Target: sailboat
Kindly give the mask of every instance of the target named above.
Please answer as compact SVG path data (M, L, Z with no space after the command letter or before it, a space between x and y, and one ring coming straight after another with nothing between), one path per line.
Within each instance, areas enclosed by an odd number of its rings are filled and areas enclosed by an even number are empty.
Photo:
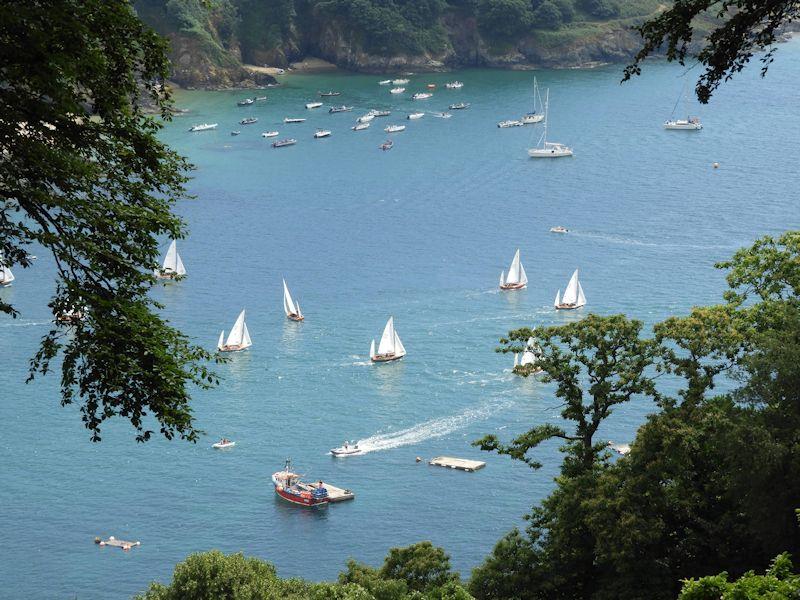
M283 288L284 292L283 299L283 304L285 313L288 319L295 321L300 321L304 320L304 316L302 313L298 302L294 301L289 291L285 280L283 280Z
M15 277L12 272L11 269L2 262L3 258L0 255L0 287L6 287L10 286L15 279Z
M681 97L684 101L684 104L687 115L686 119L675 119L671 117L670 119L664 122L664 128L668 130L676 130L697 131L702 130L703 127L698 117L689 115L689 100L687 87L684 85L681 96L673 109L673 116Z
M508 276L505 271L501 272L500 281L499 286L501 290L517 290L525 288L527 285L528 279L523 266L520 261L520 249L517 249L508 271Z
M535 365L539 361L541 354L541 350L532 337L527 340L525 349L522 354L521 360L518 353L515 353L514 358L514 368L531 365ZM543 372L543 369L537 367L533 369L533 374L537 374Z
M533 158L556 158L560 157L573 156L573 149L561 143L551 142L547 141L549 105L549 88L546 94L544 120L544 129L536 148L532 148L528 150L529 156Z
M252 345L252 343L247 326L245 322L245 311L243 308L237 319L225 342L223 344L224 336L224 329L220 334L218 342L218 350L221 352L232 352L244 350Z
M161 269L154 271L154 275L160 279L172 279L186 274L186 270L180 256L177 251L176 240L173 240L170 245L165 256Z
M370 359L374 362L387 362L397 360L406 355L406 351L394 327L393 317L390 317L384 329L377 351L375 347L375 339L372 340L370 348Z
M578 269L576 269L571 278L562 297L559 289L554 302L555 309L576 309L586 305L586 299L581 285L578 278Z
M534 99L533 106L533 111L523 116L521 120L523 124L535 124L544 120L545 116L541 112L537 112L537 97L540 109L542 106L542 102L536 78L534 76L534 90L533 95Z

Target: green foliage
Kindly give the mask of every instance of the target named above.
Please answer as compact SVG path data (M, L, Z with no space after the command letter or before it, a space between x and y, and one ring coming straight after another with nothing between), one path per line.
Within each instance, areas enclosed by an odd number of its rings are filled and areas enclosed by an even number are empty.
M183 223L170 211L177 199L184 198L188 163L158 140L159 122L143 113L139 101L148 100L168 118L169 92L161 85L169 73L165 41L141 23L126 0L96 0L78 3L58 0L45 4L25 2L4 3L0 9L0 114L0 154L0 250L11 265L29 266L27 248L37 243L50 250L57 267L56 293L50 304L55 315L80 306L87 318L70 326L54 324L31 363L31 375L46 373L60 354L62 405L80 401L82 417L94 440L99 440L101 423L117 415L130 420L140 441L150 438L148 415L154 418L163 436L196 439L189 402L189 385L207 386L215 381L204 365L212 357L163 320L148 292L155 282L151 272L158 265L160 239L183 236ZM14 314L13 306L0 301L1 311Z
M580 0L581 8L582 8L591 15L599 19L609 19L619 16L621 9L619 3L615 0Z
M520 37L530 29L533 17L529 2L525 0L479 0L477 8L478 25L482 34L492 41L512 41Z
M553 2L549 0L544 0L533 13L532 18L532 25L534 28L553 29L558 29L564 21L562 10ZM562 4L570 6L568 2L562 0Z
M405 581L411 591L424 591L434 587L441 587L449 582L458 580L458 575L451 572L449 557L442 548L434 547L428 540L403 548L391 548L380 571L381 578Z
M718 575L704 577L697 580L692 579L685 581L678 600L793 600L800 597L800 576L793 574L793 568L789 555L785 553L776 557L764 575L757 575L752 571L747 572L740 578L733 582L728 582L728 574L724 572Z
M671 6L636 28L643 40L643 45L631 64L626 68L623 81L641 73L641 65L645 58L665 47L667 60L684 65L687 57L704 65L705 71L698 80L695 90L700 102L706 103L720 84L745 68L755 53L763 53L759 59L762 65L761 74L765 75L774 57L776 39L782 27L800 18L800 4L793 0L775 0L766 2L762 0L676 0ZM690 53L690 44L698 37L696 29L700 18L705 16L714 18L711 30L701 43L702 47L696 54Z

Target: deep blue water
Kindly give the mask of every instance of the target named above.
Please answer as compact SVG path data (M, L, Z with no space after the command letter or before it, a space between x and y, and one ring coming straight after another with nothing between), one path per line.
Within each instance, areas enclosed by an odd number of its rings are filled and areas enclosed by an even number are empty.
M538 139L539 126L499 130L496 121L521 116L531 104L531 73L475 70L451 74L413 76L407 93L457 78L466 84L460 92L440 89L425 103L393 98L374 75L292 75L255 107L236 108L244 92L180 92L178 102L192 111L168 125L162 137L198 165L189 189L198 197L178 205L192 233L178 246L190 276L155 292L171 321L209 349L245 307L254 346L218 369L225 380L218 389L193 394L197 425L208 433L197 445L159 440L136 445L131 428L119 421L106 425L101 444L91 444L75 407L60 408L56 375L25 385L28 360L48 326L47 300L53 287L53 260L39 248L39 260L0 295L21 310L21 319L0 318L0 453L0 596L35 598L125 598L170 575L174 565L189 553L214 548L261 557L276 564L281 575L333 579L349 556L377 565L390 547L427 539L445 547L464 576L551 489L560 461L556 443L540 449L541 471L476 450L469 442L492 431L507 438L536 424L559 419L551 387L510 375L510 357L493 353L498 338L515 326L562 323L581 315L554 313L550 303L578 266L590 311L605 314L624 312L651 324L720 298L725 276L712 265L759 236L798 227L797 116L800 43L785 44L765 81L752 68L719 91L711 105L698 110L706 128L698 134L661 130L683 86L682 69L653 62L640 80L620 86L620 68L537 72L540 84L551 89L551 139L575 146L574 159L531 161L525 150ZM354 489L357 499L316 513L277 501L268 478L289 455L301 473ZM391 314L409 354L401 363L369 366L367 349ZM604 432L610 440L630 441L652 405L640 399L616 411ZM498 293L495 284L518 246L531 283L525 292ZM430 467L413 459L443 454L487 460L487 468L472 474ZM354 104L355 112L334 115L302 108L319 90L342 90L338 103ZM281 278L285 276L308 318L301 324L286 322L281 309ZM410 109L439 110L459 99L473 104L449 119L400 120ZM368 439L376 451L338 461L326 452L346 439ZM349 130L356 116L383 106L395 112L361 133ZM95 534L143 541L130 554L92 544ZM297 146L275 150L259 134L272 128L299 139ZM407 124L390 153L378 150L388 121ZM209 444L224 435L238 441L232 452L212 451ZM188 126L205 121L221 123L217 132L189 134ZM283 116L309 116L303 125L282 125ZM311 139L317 126L334 131L328 140ZM547 232L560 223L573 231L564 237ZM255 126L237 125L248 114L261 119Z

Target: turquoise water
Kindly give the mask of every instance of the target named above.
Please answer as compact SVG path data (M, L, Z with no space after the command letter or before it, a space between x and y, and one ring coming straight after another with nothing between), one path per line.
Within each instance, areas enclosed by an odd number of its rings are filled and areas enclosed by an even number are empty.
M712 265L759 236L798 226L797 115L800 43L784 44L766 81L752 69L721 89L711 106L698 109L706 128L698 134L661 130L683 86L682 70L654 62L639 81L619 86L619 68L538 72L540 85L551 88L551 139L575 146L574 159L531 161L525 150L538 139L539 126L499 130L496 121L521 116L530 106L531 73L478 71L412 77L407 94L457 78L466 83L461 91L436 90L432 99L417 103L392 97L375 75L294 75L253 108L237 108L242 92L181 92L177 101L192 111L167 127L163 138L198 165L190 189L198 197L177 207L192 231L178 246L190 276L154 292L172 321L208 349L245 307L254 347L221 367L222 386L193 396L197 425L208 433L197 445L156 440L138 446L122 421L106 425L102 444L90 444L75 407L59 408L57 376L24 385L28 360L48 326L47 300L53 285L54 267L46 252L1 295L23 313L17 321L0 316L0 420L3 424L0 500L0 596L39 598L124 598L169 575L174 564L191 552L217 548L261 557L276 564L281 575L332 579L350 556L377 565L389 547L427 539L445 547L464 576L551 488L560 460L555 443L536 453L545 466L539 471L471 448L469 442L489 432L507 437L559 416L551 387L510 375L511 358L493 353L497 338L515 326L564 323L582 313L555 314L550 303L578 266L590 310L602 314L625 312L648 324L719 299L725 280ZM289 455L301 473L354 489L357 499L316 513L276 500L269 479ZM409 354L399 363L370 366L367 351L391 314ZM627 443L652 407L645 399L617 409L603 434ZM526 291L498 294L497 281L519 246L530 281ZM487 460L487 468L472 474L439 469L414 461L443 454ZM317 90L342 90L335 102L355 105L355 112L331 115L302 108ZM287 322L281 308L281 277L285 277L307 316L302 324ZM410 109L439 110L460 99L473 105L449 119L400 120ZM336 460L326 452L346 439L367 440L374 452ZM128 554L92 544L95 534L143 541ZM356 116L384 106L394 112L362 132L349 130ZM298 139L297 146L275 150L259 134L271 128ZM389 122L409 125L388 153L378 150ZM214 452L209 446L222 435L238 441L232 452ZM219 121L219 131L189 134L189 125ZM282 125L284 116L309 116L303 125ZM317 126L333 130L329 139L311 139ZM565 237L547 232L555 224L572 229ZM237 120L252 115L260 119L257 125L239 126Z

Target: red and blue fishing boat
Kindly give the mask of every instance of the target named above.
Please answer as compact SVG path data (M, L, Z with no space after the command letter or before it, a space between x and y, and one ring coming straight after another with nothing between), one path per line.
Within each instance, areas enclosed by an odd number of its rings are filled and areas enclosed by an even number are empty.
M291 503L307 507L323 507L328 505L329 500L328 492L321 481L317 483L308 483L301 481L300 476L292 471L291 460L287 459L283 470L272 474L272 480L277 495Z

